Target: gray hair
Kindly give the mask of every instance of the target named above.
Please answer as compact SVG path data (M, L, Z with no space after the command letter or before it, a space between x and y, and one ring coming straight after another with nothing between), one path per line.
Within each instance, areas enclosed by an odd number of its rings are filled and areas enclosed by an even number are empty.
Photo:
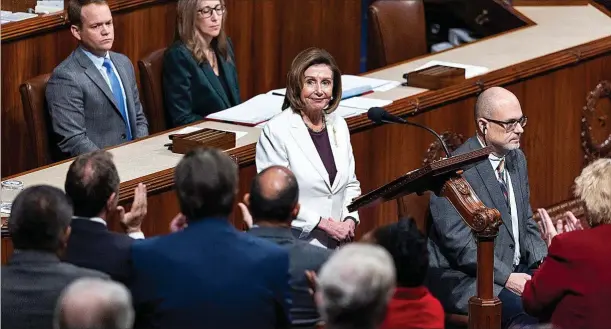
M117 282L95 278L80 278L73 282L64 289L58 301L55 313L53 329L128 329L132 328L134 321L134 313L131 295L128 289L122 284Z
M377 328L382 322L386 314L387 305L394 291L396 281L394 263L388 252L380 246L361 243L352 243L335 252L323 266L320 271L318 278L318 309L328 328Z

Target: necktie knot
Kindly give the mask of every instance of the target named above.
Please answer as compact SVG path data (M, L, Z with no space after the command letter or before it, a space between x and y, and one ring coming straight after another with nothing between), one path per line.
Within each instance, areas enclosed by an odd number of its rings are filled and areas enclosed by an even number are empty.
M103 67L105 67L108 72L112 71L112 67L111 62L109 58L104 58Z

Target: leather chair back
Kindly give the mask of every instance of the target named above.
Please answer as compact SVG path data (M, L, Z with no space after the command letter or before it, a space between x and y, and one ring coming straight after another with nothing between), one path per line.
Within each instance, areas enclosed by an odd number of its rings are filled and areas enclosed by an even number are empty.
M25 119L33 148L33 156L36 167L44 166L50 164L63 158L56 143L52 128L51 120L47 105L45 93L47 84L51 74L44 74L27 80L20 85L20 91Z
M162 48L153 52L142 59L138 63L141 85L143 93L143 110L147 118L149 125L149 133L151 134L163 131L168 129L167 120L167 116L165 111L163 95L162 75L163 69L163 59L166 48Z
M422 0L378 0L369 6L368 15L368 32L367 69L372 70L407 60L427 53L426 34L426 25L424 11L424 5Z

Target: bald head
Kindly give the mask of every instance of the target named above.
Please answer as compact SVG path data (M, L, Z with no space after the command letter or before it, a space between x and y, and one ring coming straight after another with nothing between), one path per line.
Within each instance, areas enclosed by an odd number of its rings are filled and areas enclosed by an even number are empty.
M477 99L475 107L475 119L485 118L498 120L502 120L499 116L503 110L512 107L520 107L519 101L515 95L508 90L501 87L491 87L480 94L480 95Z
M134 320L134 313L130 293L125 286L116 282L94 278L83 278L72 282L63 292L58 301L54 323L54 329L127 329L132 328Z
M249 200L249 208L255 222L258 220L270 220L286 222L292 220L292 213L297 205L299 189L296 178L290 170L281 166L271 166L260 172L254 179L251 188Z

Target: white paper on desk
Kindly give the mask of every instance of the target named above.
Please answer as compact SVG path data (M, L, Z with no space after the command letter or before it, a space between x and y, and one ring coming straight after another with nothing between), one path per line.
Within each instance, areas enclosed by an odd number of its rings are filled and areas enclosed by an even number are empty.
M208 115L206 118L211 119L245 124L250 125L255 125L268 120L281 112L281 108L285 97L269 94L260 94L243 103L228 109Z
M203 129L205 129L205 127L190 126L183 128L175 133L176 134L187 134ZM237 140L247 135L248 133L243 131L226 129L219 128L215 127L216 128L209 128L211 129L229 132L232 132L236 134L236 140Z
M342 106L340 105L334 112L335 114L340 116L344 118L348 118L352 117L357 116L366 112L367 112L367 110L356 108Z
M390 82L378 87L373 89L373 91L378 92L383 92L388 91L397 87L401 85L402 83L403 82L395 81L390 81Z
M415 71L423 69L437 65L450 66L448 67L465 68L465 78L468 79L480 75L487 73L489 69L485 67L463 64L433 60L416 69Z
M392 100L381 100L372 98L360 97L356 96L358 97L354 97L340 101L340 106L359 109L366 110L372 107L383 107L392 104Z
M352 75L342 75L342 89L345 95L351 93L351 91L358 91L366 89L377 91L380 89L380 91L386 91L391 89L402 83L400 82L392 81ZM286 88L270 90L267 94L282 95L283 97L286 93Z

